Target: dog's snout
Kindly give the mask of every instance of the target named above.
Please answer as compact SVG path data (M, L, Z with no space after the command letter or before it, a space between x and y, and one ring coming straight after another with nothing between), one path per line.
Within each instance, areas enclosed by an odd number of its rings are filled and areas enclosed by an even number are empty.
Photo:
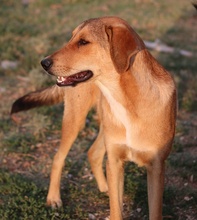
M46 58L42 60L41 63L42 66L46 71L49 70L53 63L52 59L48 58Z

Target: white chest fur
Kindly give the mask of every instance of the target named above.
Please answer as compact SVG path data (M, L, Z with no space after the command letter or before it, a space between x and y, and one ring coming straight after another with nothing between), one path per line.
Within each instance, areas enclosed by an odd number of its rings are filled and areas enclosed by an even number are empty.
M114 114L115 119L116 117L117 122L122 123L125 128L126 132L126 137L125 144L129 147L131 147L131 123L130 119L128 115L128 113L124 106L113 97L109 89L99 81L97 81L97 84L100 89L108 102L110 106L112 114Z

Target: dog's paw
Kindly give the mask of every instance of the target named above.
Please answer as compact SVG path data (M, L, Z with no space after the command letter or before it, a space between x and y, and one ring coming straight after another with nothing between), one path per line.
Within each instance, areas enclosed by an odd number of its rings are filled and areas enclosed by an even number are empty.
M59 198L47 198L47 206L51 206L52 209L56 209L61 207L62 205L62 200Z
M106 182L104 183L103 183L98 186L101 193L102 192L106 192L107 194L108 190L108 186Z

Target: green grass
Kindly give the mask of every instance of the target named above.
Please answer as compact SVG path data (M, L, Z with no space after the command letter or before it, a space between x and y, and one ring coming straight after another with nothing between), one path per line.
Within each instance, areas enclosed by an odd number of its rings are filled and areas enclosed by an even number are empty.
M97 219L103 219L109 215L109 200L107 195L99 193L87 160L87 151L97 134L98 128L94 110L90 112L86 121L86 127L79 135L67 157L63 172L61 185L63 208L59 210L52 210L45 205L51 164L53 156L57 150L61 133L61 124L63 109L62 105L41 108L17 114L13 121L9 114L12 102L17 98L33 90L54 84L54 79L45 74L40 65L41 59L58 49L69 40L72 30L84 20L94 17L110 15L120 16L129 22L144 40L153 41L158 38L167 45L193 52L193 57L188 58L177 54L169 54L152 51L153 54L165 68L171 72L174 77L178 90L178 96L179 110L175 141L171 155L167 161L166 178L166 185L164 195L164 219L183 220L196 219L197 187L197 155L196 151L197 143L196 135L197 125L197 77L196 73L197 67L197 46L196 42L197 28L197 13L189 1L182 0L178 2L169 0L138 0L134 1L126 0L121 1L117 0L108 1L104 0L60 0L56 1L48 0L29 1L29 4L22 4L22 1L2 0L0 10L0 62L6 60L17 62L17 69L0 69L0 168L0 219L4 220L45 219L88 219L91 214ZM146 171L132 164L126 164L124 207L125 219L148 219Z

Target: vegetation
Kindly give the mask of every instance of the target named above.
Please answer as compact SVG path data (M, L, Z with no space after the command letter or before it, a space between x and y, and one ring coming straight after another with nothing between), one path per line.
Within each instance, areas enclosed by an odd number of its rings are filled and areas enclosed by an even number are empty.
M129 22L144 40L152 41L159 39L166 44L173 47L191 51L194 56L186 57L176 53L172 54L150 51L174 76L178 91L179 112L177 122L177 131L172 152L167 161L166 178L166 185L164 195L164 219L183 220L195 220L197 215L197 159L197 73L197 46L196 42L197 30L197 12L189 1L181 0L177 1L165 0L158 1L154 0L113 0L109 1L103 0L59 0L55 1L49 0L26 0L22 1L2 0L0 10L0 116L0 220L18 220L49 219L53 220L66 219L105 219L109 214L108 196L99 192L89 166L86 154L89 147L97 135L98 126L95 117L95 112L91 111L88 116L85 129L80 133L69 154L63 171L61 188L62 192L63 208L58 210L52 210L45 205L51 165L53 156L57 150L59 143L63 108L62 104L50 107L44 107L17 114L11 119L9 114L12 103L15 99L30 91L47 86L54 83L54 79L46 75L39 64L41 59L59 48L70 38L72 29L88 18L108 15L114 15L122 17ZM146 180L146 174L145 170L131 163L126 165L124 207L125 219L148 219Z

